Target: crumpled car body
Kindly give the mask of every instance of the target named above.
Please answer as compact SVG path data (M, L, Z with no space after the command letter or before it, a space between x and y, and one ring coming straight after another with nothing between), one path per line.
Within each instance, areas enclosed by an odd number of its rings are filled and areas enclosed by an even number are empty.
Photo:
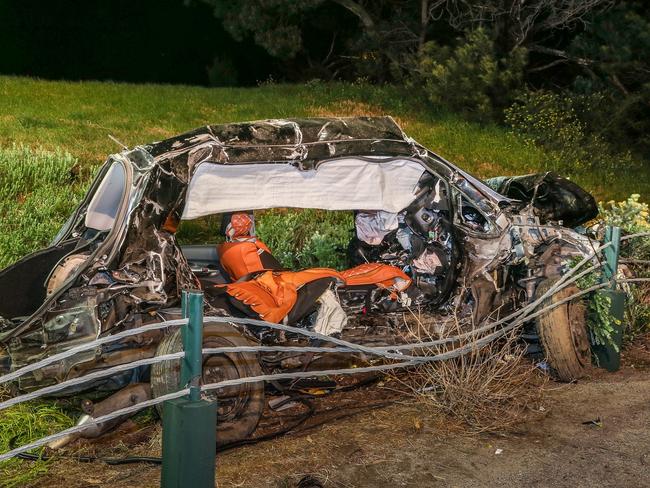
M499 193L523 202L529 202L535 209L541 220L558 222L567 227L576 227L596 218L598 214L598 208L595 198L576 184L552 172L509 177L500 177L488 179L485 183Z
M210 265L211 248L182 248L174 235L181 220L210 214L278 207L306 207L363 212L386 212L398 224L371 244L356 237L351 246L352 260L389 263L411 275L413 293L404 302L370 297L375 309L367 310L368 297L349 290L338 296L349 314L386 316L403 311L406 305L448 317L453 311L466 310L474 323L482 322L498 307L513 309L532 300L539 282L562 274L570 257L591 251L591 239L573 229L559 225L558 221L574 226L595 215L592 196L555 175L502 180L494 186L504 195L409 138L390 117L360 117L273 120L208 126L159 142L145 145L110 156L85 197L49 247L32 254L0 272L0 371L10 371L88 340L178 315L180 290L200 287L200 269ZM92 371L155 355L164 337L159 331L84 353L20 378L17 387L24 391L52 384ZM150 368L139 368L83 387L101 392L112 392L131 384L149 381ZM273 370L305 367L304 360L263 360ZM269 332L262 336L237 325L244 335L257 342L279 340ZM381 343L394 343L400 339L382 335ZM568 216L558 213L573 198ZM363 342L365 332L348 335ZM207 305L206 313L224 313Z

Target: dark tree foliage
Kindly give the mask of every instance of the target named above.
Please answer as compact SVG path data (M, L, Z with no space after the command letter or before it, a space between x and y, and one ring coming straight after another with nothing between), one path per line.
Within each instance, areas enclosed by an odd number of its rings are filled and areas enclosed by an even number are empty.
M0 0L0 73L33 76L51 79L91 79L139 82L182 83L206 85L210 83L210 71L216 60L222 64L231 64L237 76L230 75L230 80L242 84L253 84L279 72L278 62L252 42L237 42L226 32L207 6L199 4L188 7L179 0Z
M196 0L210 5L226 30L239 40L251 38L273 56L285 60L308 56L312 61L320 56L322 64L329 70L332 77L345 73L369 77L376 80L397 79L413 67L413 59L421 50L427 41L434 41L443 46L453 45L458 35L480 28L490 30L498 55L507 56L511 51L522 48L541 54L541 60L552 67L565 61L569 54L564 50L566 42L586 27L594 14L607 10L615 0L323 0ZM315 45L310 34L315 30L331 41L328 49L323 50L323 45ZM531 68L541 68L532 63Z
M598 91L609 93L612 103L602 108L607 129L606 134L610 141L616 144L633 147L645 154L650 154L650 22L649 7L645 3L622 2L614 8L596 16L587 28L573 39L569 47L569 59L580 59L581 73L575 78L573 90L589 93Z
M621 148L650 155L650 2L642 0L138 0L50 0L0 0L0 47L0 73L59 79L99 79L200 84L217 86L254 84L269 79L300 82L313 79L366 80L370 82L408 84L414 94L424 94L431 105L500 121L503 110L522 90L561 93L581 104L586 100L605 100L586 109L580 123Z
M284 60L307 59L309 66L320 65L322 73L329 77L367 77L373 80L384 81L394 78L409 64L409 59L425 44L432 17L428 0L233 0L199 0L212 6L216 17L221 19L226 30L239 40L251 38L271 55ZM318 32L318 40L313 34Z
M250 39L283 64L285 79L334 78L354 79L360 77L377 82L406 82L422 91L433 105L466 112L473 116L501 118L500 114L522 88L562 91L575 100L576 107L585 100L595 101L585 113L584 127L623 149L630 148L637 153L650 151L650 20L647 3L621 0L210 0L194 0L209 4L226 30L238 41ZM598 104L597 99L612 102Z
M613 4L613 0L445 0L430 0L429 5L430 15L444 20L457 29L474 29L478 27L490 28L493 32L499 48L508 51L524 46L531 50L541 49L545 51L549 40L556 37L558 32L572 29L585 24L593 13L605 9Z
M626 4L620 4L614 8L594 17L589 26L572 40L568 50L570 59L580 59L585 72L591 83L596 84L603 81L607 82L624 96L642 88L644 84L650 82L650 18L642 16L638 9L631 8Z

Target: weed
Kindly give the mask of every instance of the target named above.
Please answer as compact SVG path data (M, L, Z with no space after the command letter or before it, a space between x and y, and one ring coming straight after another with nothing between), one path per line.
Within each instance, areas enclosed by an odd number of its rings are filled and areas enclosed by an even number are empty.
M539 403L543 392L542 385L545 380L525 358L525 349L518 339L520 331L514 328L498 340L479 348L473 341L478 337L468 337L456 343L455 347L473 345L471 352L454 359L426 363L416 368L406 381L415 397L426 404L463 423L469 433L490 432L502 432L524 420L532 405ZM450 319L443 328L437 318L413 313L405 318L411 338L418 342L447 338L472 329L472 325L463 320ZM435 354L443 351L431 350L426 353Z
M50 403L24 403L0 412L0 452L8 451L13 447L22 445L72 426L74 421L59 407ZM46 472L48 468L49 461L42 461L28 462L16 458L0 463L0 486L7 488L22 486ZM35 450L36 454L42 453L43 449Z
M53 152L16 145L9 148L0 148L0 213L3 217L0 229L0 268L33 251L43 247L53 238L57 231L69 216L83 193L87 179L79 176L77 162L70 154L60 151Z

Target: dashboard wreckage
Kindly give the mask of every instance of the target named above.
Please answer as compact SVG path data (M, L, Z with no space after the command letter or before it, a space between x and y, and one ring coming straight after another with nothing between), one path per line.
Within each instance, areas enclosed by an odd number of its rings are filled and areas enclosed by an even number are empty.
M202 288L206 294L205 314L255 318L313 330L361 344L388 346L404 342L402 314L411 307L433 316L438 332L458 313L475 325L488 320L496 309L513 311L532 301L538 293L564 273L571 259L588 255L594 242L577 228L598 214L594 198L572 182L551 173L481 181L410 139L390 117L356 117L271 120L210 126L110 156L84 198L49 247L33 253L0 272L0 375L83 343L149 323L179 318L180 290ZM283 270L268 248L255 237L254 213L273 208L306 208L355 212L355 231L349 249L350 269ZM150 332L84 352L19 378L15 391L30 391L113 366L181 350L180 330ZM566 381L579 376L590 361L583 306L570 301L550 311L525 331L537 340L557 376ZM89 414L105 413L179 388L179 360L138 368L62 392L107 397L90 409ZM258 353L204 355L203 382L211 382L278 372L331 368L336 361L371 361L361 355ZM282 388L282 381L265 386L263 382L232 386L219 392L217 439L223 445L251 436L265 408L265 394ZM204 328L204 347L307 343L305 337L239 324L210 324ZM181 246L175 235L181 221L222 214L226 244ZM93 429L95 436L110 426Z

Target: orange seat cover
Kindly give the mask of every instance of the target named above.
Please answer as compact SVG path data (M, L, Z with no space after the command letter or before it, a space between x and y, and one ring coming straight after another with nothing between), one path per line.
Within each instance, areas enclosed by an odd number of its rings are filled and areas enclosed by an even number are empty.
M216 286L225 286L228 294L247 305L259 315L261 319L271 322L280 323L296 303L298 290L302 285L321 278L331 277L343 281L338 271L327 268L314 268L296 272L288 271L279 272L267 271L248 281Z
M347 286L361 285L375 285L395 291L404 291L411 283L411 278L400 269L394 266L378 263L366 263L341 272Z
M264 270L259 253L263 251L270 253L268 248L262 241L236 241L234 242L226 242L219 245L217 249L221 265L234 281L251 273Z
M328 268L313 268L295 272L291 271L267 271L248 281L217 286L224 286L228 294L243 303L247 305L259 315L261 319L271 322L278 323L284 319L296 303L298 295L298 289L305 284L323 278L334 278L341 284L350 285L376 285L394 292L403 291L411 284L411 279L397 267L376 263L369 263L341 272Z

